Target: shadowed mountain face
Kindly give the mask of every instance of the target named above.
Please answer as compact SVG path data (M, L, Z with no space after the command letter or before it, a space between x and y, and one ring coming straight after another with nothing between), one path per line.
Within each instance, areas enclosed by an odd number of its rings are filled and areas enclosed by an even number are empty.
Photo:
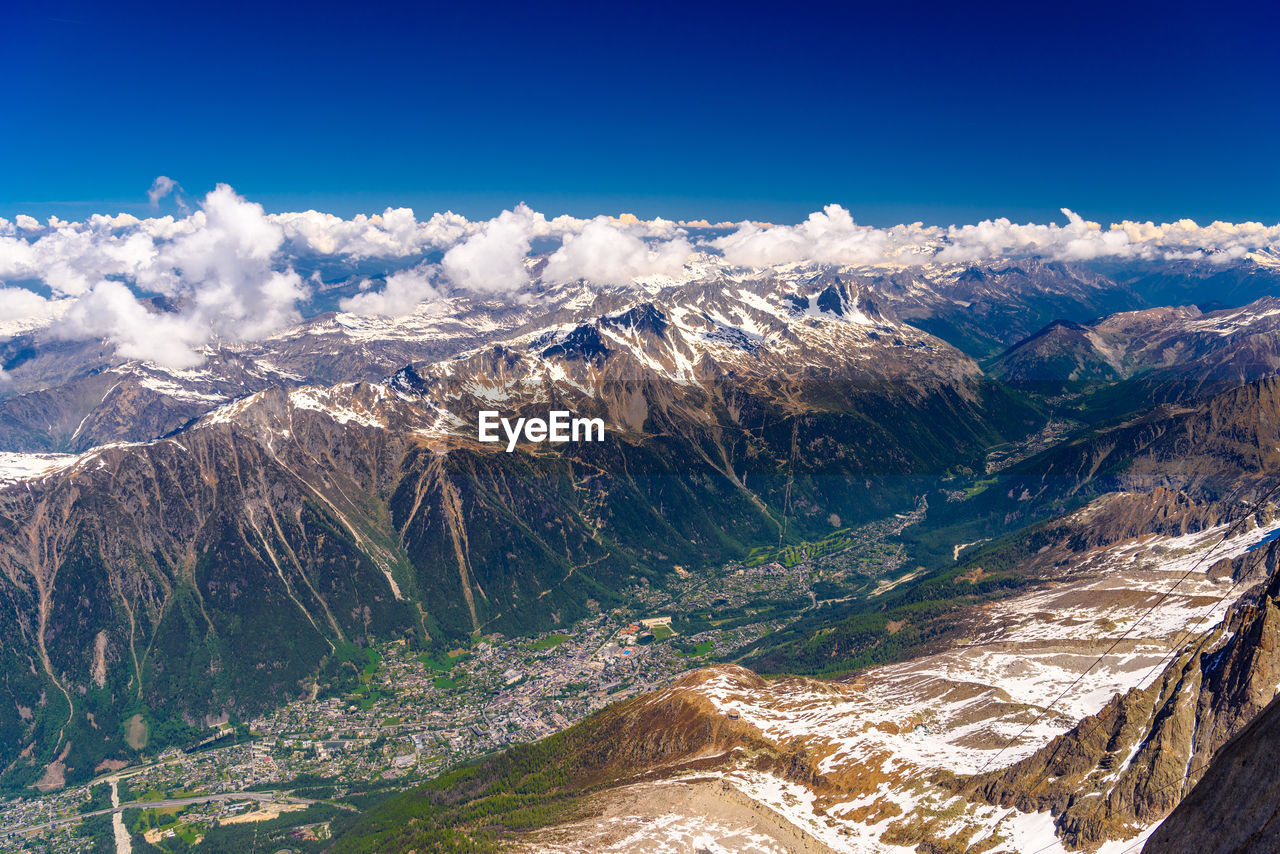
M1280 806L1280 782L1276 778L1276 770L1280 765L1280 704L1274 701L1219 751L1196 785L1152 835L1143 850L1149 854L1192 852L1207 854L1262 854L1280 849L1280 828L1276 821Z
M918 556L937 539L946 544L940 556L943 567L959 559L955 544L1004 542L1004 550L979 563L988 571L978 588L1023 585L1030 578L1052 577L1061 566L1076 564L1083 552L1144 535L1178 535L1209 528L1231 520L1266 495L1280 477L1280 382L1272 377L1229 391L1196 405L1156 407L1116 423L1080 430L1070 439L983 479L981 490L971 494L953 492L930 508L928 521L920 527ZM874 617L860 610L846 616L834 611L779 632L745 662L766 672L822 673L834 663L839 671L852 661L870 663L865 657L903 638L885 638L867 630ZM920 640L937 646L960 638L962 623L948 607L935 606L935 616L921 628ZM952 588L925 576L913 594L924 613L929 602ZM992 572L996 565L1013 576Z
M990 358L1057 319L1085 322L1113 313L1152 305L1140 293L1111 278L1082 266L1027 259L1019 261L984 265L960 265L943 270L906 270L872 278L875 288L901 318L945 340L978 359Z
M1118 314L1087 324L1057 322L1010 348L993 363L988 373L1010 383L1044 392L1093 389L1109 384L1089 405L1093 410L1120 412L1151 404L1195 400L1274 374L1280 369L1280 299L1265 297L1242 307L1203 313L1193 306L1150 309Z
M990 359L1056 321L1090 324L1110 315L1164 307L1199 306L1224 309L1243 306L1269 296L1276 296L1280 277L1272 264L1221 264L1186 262L1156 262L1069 264L1025 259L1015 261L928 271L903 271L872 279L900 317L949 342L978 359Z
M1280 461L1280 379L1272 377L1251 382L1203 400L1160 405L1082 430L1072 439L1008 470L1015 489L1062 497L1116 490L1148 490L1165 485L1193 493L1199 500L1217 501L1254 499L1271 486Z

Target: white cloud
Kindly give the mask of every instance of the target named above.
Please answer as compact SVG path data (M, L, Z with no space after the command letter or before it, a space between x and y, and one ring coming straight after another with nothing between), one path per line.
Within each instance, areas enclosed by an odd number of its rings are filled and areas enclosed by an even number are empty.
M562 246L552 254L542 274L545 281L568 282L584 279L595 284L629 284L637 278L652 275L677 276L684 268L685 263L693 251L693 247L683 236L650 245L629 230L627 222L598 217L585 225L578 234L565 236Z
M452 212L438 213L425 222L419 222L411 208L389 208L382 213L368 216L361 214L350 220L312 210L303 212L272 215L272 219L284 228L287 238L296 249L321 255L360 258L399 258L450 246L478 230L479 226Z
M736 232L711 242L720 249L729 263L738 266L761 267L805 261L827 264L854 265L882 263L890 256L891 235L889 230L857 225L846 209L835 204L824 207L824 211L811 214L806 221L795 226L761 226L751 223L743 223Z
M190 368L205 361L199 349L208 339L208 333L192 315L151 311L124 285L118 282L102 281L72 305L65 318L55 329L56 334L71 338L99 337L110 341L123 358L144 360L174 368Z
M514 210L504 211L496 218L485 224L480 230L449 250L444 256L441 266L446 276L458 287L480 293L499 293L516 291L529 283L530 275L525 261L531 247L531 241L540 227L545 228L546 219L521 203Z
M81 297L54 330L65 337L101 337L114 343L124 357L146 359L174 367L188 367L201 361L199 348L216 340L255 340L300 320L296 305L308 292L299 275L286 265L280 270L278 257L285 238L283 228L268 218L260 205L246 201L225 184L208 193L199 210L183 220L181 229L170 229L171 219L153 221L173 237L159 242L146 228L118 234L110 230L62 228L33 245L39 255L59 251L66 257L47 259L39 274L55 293ZM128 286L106 276L123 275L140 288L173 297L181 307L177 312L150 311Z
M946 231L947 244L935 257L940 262L977 261L995 257L1037 255L1064 261L1078 261L1104 257L1143 257L1143 249L1151 250L1151 257L1155 257L1156 245L1134 244L1124 229L1116 228L1104 231L1099 224L1089 222L1065 207L1062 212L1068 221L1067 226L1030 224L1018 225L1004 218L984 221L974 225L952 226Z
M7 320L18 319L35 318L48 315L50 311L50 301L39 294L24 288L9 287L0 289L0 318Z
M181 185L173 179L167 176L162 175L156 177L147 193L150 206L154 209L158 207L161 200L172 194L179 209L185 212L188 208Z
M359 314L394 317L411 313L421 302L438 300L443 295L433 282L431 268L423 267L393 273L387 276L385 286L379 291L368 290L339 302L343 311Z
M1204 228L1189 220L1160 225L1127 221L1104 228L1065 208L1061 210L1068 224L1016 224L1005 218L958 226L926 227L918 223L882 228L859 226L843 207L830 205L797 226L742 223L734 233L709 241L732 266L761 267L791 263L812 263L846 265L912 265L926 263L975 262L999 258L1037 256L1060 261L1084 261L1101 258L1158 260L1199 259L1224 263L1261 248L1280 246L1280 225L1214 223Z
M0 235L0 281L10 280L22 278L37 278L39 273L36 261L36 253L32 245L23 239L8 235Z
M0 338L12 336L47 326L63 314L69 306L71 300L50 300L26 288L10 287L0 287Z
M44 224L25 214L0 222L0 337L55 323L58 335L98 336L116 344L122 354L177 365L193 364L207 343L261 338L299 321L298 304L309 292L294 266L334 260L359 261L363 276L378 273L386 282L342 301L344 311L397 317L452 290L527 300L535 259L529 257L536 240L560 240L541 270L544 281L623 285L651 275L680 276L694 251L720 255L727 266L757 268L788 264L908 266L929 263L968 263L1001 258L1034 256L1067 261L1102 259L1201 259L1224 264L1260 249L1280 251L1280 226L1256 223L1124 222L1105 227L1064 209L1065 224L1016 224L1005 218L941 228L918 223L881 228L858 225L848 210L833 204L792 226L745 222L693 243L684 226L714 226L621 215L584 220L565 215L549 219L523 205L479 223L446 211L421 221L408 207L345 219L318 211L271 214L221 184L189 214L141 219L125 214L68 222L51 217ZM160 176L148 194L155 202L182 192L176 181ZM36 280L48 287L48 299L25 289L3 286ZM142 298L147 294L164 294L174 308L161 312ZM424 254L444 252L438 266L422 262Z

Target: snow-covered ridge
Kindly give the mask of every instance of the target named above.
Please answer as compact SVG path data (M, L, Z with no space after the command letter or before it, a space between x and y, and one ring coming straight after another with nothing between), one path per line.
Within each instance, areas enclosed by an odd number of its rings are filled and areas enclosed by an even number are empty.
M362 405L356 398L348 393L354 384L345 384L329 389L321 389L314 387L303 387L289 392L289 401L296 408L310 410L324 413L343 425L353 423L368 427L387 427L386 423L373 408ZM387 386L375 386L377 390L384 391Z
M1280 520L1221 540L1227 525L1179 537L1147 537L1105 550L1082 561L1078 578L989 606L969 638L945 652L863 672L851 681L820 683L789 678L759 686L728 667L689 689L712 703L722 713L751 726L784 749L799 746L818 761L817 771L849 790L845 795L822 794L768 774L732 769L725 777L736 787L837 848L885 854L901 850L881 840L890 824L920 815L937 820L933 838L966 839L969 846L990 842L992 852L1066 851L1057 840L1051 816L973 803L927 781L939 769L962 775L1005 767L1031 754L1087 716L1096 713L1117 693L1148 685L1162 673L1170 652L1217 625L1247 587L1209 572L1215 562L1245 554L1280 533ZM1110 842L1101 850L1119 852L1145 837L1153 828L1133 827L1128 840ZM1117 636L1127 642L1099 659ZM1035 718L1073 684L1049 714Z
M143 447L161 442L172 442L172 439L160 439L149 442L137 443L111 443L99 445L81 454L0 452L0 488L19 483L40 481L55 476L78 473L93 465L100 466L105 465L103 457L106 451Z
M67 454L47 454L0 452L0 485L5 485L21 481L37 479L55 473L71 466L81 459L81 455Z
M1244 333L1263 331L1271 331L1278 325L1277 321L1271 319L1280 317L1280 303L1275 300L1268 300L1264 306L1256 304L1238 309L1217 312L1184 322L1183 327L1190 332L1199 332L1212 333L1225 338Z
M660 378L679 386L714 384L725 371L769 380L805 368L876 373L896 361L885 354L902 351L899 368L930 375L949 362L965 360L939 341L879 311L856 284L829 273L795 270L785 279L746 277L735 283L663 285L642 298L627 288L603 292L577 287L558 288L551 317L543 314L530 324L525 311L499 321L483 307L460 301L452 313L424 312L388 341L380 337L392 321L346 326L344 315L331 316L315 324L331 337L316 338L326 357L349 362L353 357L391 365L384 378L412 360L402 346L450 339L453 329L459 343L481 341L445 359L417 363L423 384L401 387L387 381L316 383L301 373L315 356L307 331L299 326L271 342L212 351L203 366L177 370L141 360L122 364L99 375L115 377L94 411L133 406L139 389L171 406L182 404L179 424L157 424L165 433L195 415L197 427L242 421L264 399L285 400L289 408L325 414L340 424L437 436L473 436L476 409L536 404L554 397L596 402L611 383ZM346 333L359 329L355 341Z

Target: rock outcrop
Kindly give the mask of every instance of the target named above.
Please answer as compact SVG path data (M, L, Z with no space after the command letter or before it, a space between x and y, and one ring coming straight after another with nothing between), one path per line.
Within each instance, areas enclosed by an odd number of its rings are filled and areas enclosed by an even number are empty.
M1192 790L1154 832L1143 849L1144 854L1268 854L1280 850L1280 750L1280 701L1273 700L1262 713L1219 750Z
M1172 653L1169 662L1151 684L1116 696L1100 711L1028 758L1004 770L969 778L959 787L978 799L1027 812L1051 811L1062 840L1071 846L1090 849L1109 839L1126 838L1166 816L1199 781L1215 756L1267 706L1280 684L1280 548L1273 542L1210 570L1230 575L1243 585L1254 581L1258 587L1240 599L1220 625L1198 638L1187 632L1189 642Z

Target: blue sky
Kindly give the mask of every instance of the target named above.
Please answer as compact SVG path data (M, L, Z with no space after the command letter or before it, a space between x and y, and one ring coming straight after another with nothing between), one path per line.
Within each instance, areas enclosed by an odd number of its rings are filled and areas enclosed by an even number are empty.
M543 211L581 216L629 211L644 217L795 220L831 201L843 204L862 222L881 225L918 219L943 224L1003 215L1019 220L1060 220L1063 205L1094 219L1280 220L1277 12L1258 4L693 4L294 4L78 3L8 8L0 41L8 72L0 150L0 214L80 219L91 212L147 211L146 188L162 173L199 197L221 181L272 210L315 208L344 215L401 205L487 217L522 200Z

